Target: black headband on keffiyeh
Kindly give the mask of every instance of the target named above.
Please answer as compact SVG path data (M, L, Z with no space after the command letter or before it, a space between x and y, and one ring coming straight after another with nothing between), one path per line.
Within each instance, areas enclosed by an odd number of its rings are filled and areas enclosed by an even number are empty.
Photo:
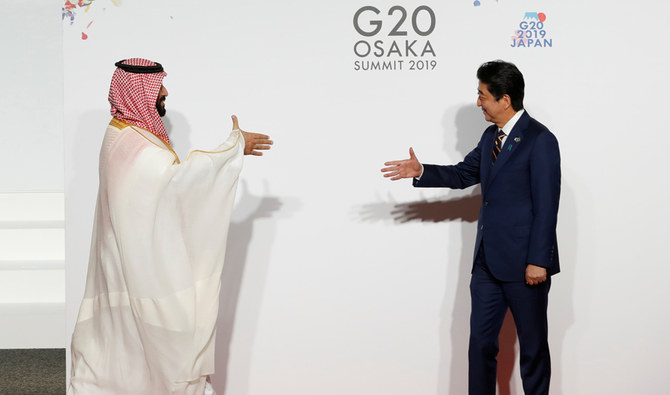
M115 66L123 70L128 72L137 74L154 73L159 73L165 71L160 63L154 62L154 65L145 66L137 65L123 64L127 61L125 59L115 63Z

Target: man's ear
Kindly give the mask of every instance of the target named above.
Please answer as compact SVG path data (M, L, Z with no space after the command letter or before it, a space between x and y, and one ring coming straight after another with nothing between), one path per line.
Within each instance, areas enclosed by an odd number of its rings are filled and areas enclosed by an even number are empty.
M511 98L508 94L504 94L500 99L501 104L502 104L504 109L506 110L511 107L512 107L511 102Z

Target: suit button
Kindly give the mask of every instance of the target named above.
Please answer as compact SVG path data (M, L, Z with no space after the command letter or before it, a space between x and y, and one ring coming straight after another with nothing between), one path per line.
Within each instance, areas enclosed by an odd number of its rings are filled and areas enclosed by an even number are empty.
M488 204L488 201L485 201L484 204L484 206L488 206L489 202Z
M484 226L482 224L480 227L480 230L483 230Z

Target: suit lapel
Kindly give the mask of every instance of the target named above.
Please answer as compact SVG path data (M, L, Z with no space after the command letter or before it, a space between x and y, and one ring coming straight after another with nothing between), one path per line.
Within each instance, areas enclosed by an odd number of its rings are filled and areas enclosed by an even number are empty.
M490 166L491 170L487 179L487 183L491 183L517 149L524 141L524 132L528 125L530 118L527 112L524 112L515 125L506 139L503 147L494 165Z

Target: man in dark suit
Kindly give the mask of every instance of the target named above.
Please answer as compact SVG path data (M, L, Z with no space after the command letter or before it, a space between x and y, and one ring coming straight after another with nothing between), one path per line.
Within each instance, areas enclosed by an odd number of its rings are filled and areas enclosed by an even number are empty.
M482 192L482 203L479 216L470 289L472 305L470 324L471 329L469 349L469 394L474 395L495 395L498 346L498 337L507 309L511 310L519 336L521 377L526 395L548 394L551 368L547 336L547 305L551 276L559 272L556 229L560 190L560 155L556 138L546 127L531 117L523 110L524 82L522 74L512 63L493 61L482 64L477 72L479 83L477 104L482 110L486 120L494 124L485 130L477 146L458 164L449 166L421 164L410 147L410 159L386 162L382 172L393 180L412 177L414 187L445 187L462 189L480 183Z

